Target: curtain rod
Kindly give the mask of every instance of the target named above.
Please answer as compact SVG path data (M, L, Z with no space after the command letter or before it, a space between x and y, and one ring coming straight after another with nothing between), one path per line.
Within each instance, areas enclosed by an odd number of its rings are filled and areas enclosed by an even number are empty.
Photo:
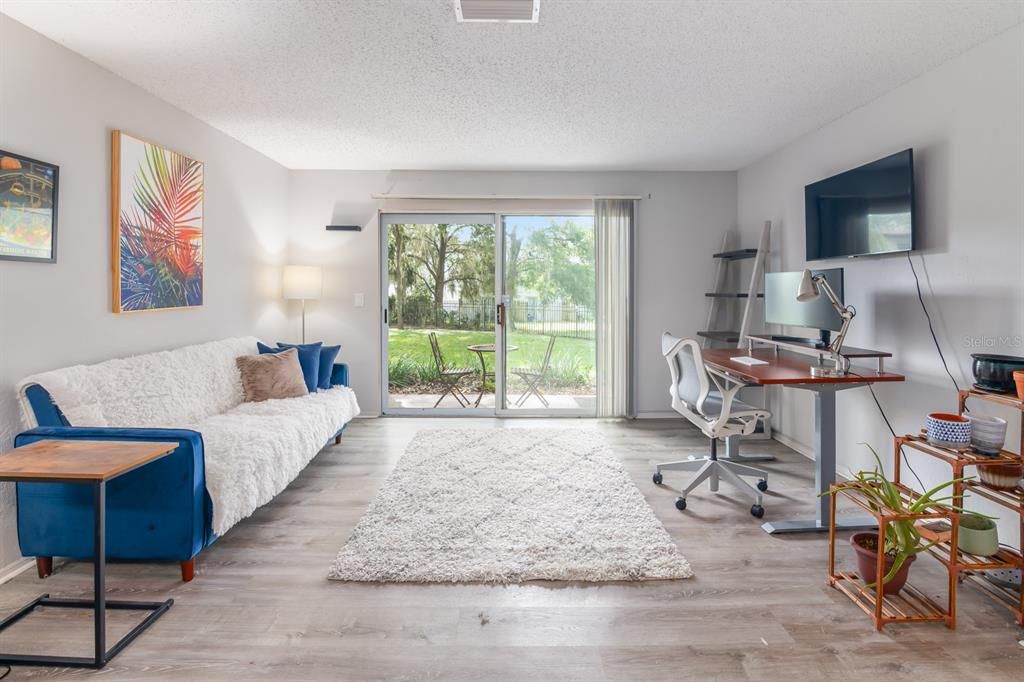
M372 194L371 199L403 199L426 200L582 200L603 199L640 200L651 196L644 197L639 195L493 195L436 195L414 194Z

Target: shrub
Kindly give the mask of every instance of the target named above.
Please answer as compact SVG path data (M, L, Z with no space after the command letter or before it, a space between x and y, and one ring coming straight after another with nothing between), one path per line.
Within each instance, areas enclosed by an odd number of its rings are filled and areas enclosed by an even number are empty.
M388 372L389 386L398 389L419 386L427 386L439 380L439 376L436 367L433 363L428 364L420 363L407 355L390 358Z

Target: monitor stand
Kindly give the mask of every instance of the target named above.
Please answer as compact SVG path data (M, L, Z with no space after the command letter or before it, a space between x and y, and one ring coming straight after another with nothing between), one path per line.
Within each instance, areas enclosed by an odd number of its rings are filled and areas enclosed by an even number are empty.
M816 339L799 336L775 335L771 335L770 340L792 344L799 344L818 349L823 349L828 348L830 335L830 331L822 330L820 339Z

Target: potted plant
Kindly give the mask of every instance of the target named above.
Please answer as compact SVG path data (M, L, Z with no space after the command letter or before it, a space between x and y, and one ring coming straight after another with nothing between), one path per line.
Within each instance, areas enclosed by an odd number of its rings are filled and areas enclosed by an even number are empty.
M993 519L976 513L966 513L961 516L958 531L958 547L962 552L979 556L990 557L999 552L999 545L997 527Z
M924 514L929 506L944 503L952 499L952 495L939 497L942 491L965 479L954 479L938 485L911 501L905 499L897 485L885 477L880 457L869 444L864 443L872 453L878 466L872 471L862 471L851 475L850 485L856 485L867 500L868 507L875 511L887 510L903 515ZM938 541L925 542L912 519L895 519L888 523L885 530L883 553L885 573L882 579L883 593L891 595L898 594L906 582L911 564L919 553L935 545ZM850 542L856 554L859 574L869 588L874 589L877 582L878 532L858 532L851 535ZM952 510L961 511L959 507L948 505ZM820 494L833 494L837 488Z

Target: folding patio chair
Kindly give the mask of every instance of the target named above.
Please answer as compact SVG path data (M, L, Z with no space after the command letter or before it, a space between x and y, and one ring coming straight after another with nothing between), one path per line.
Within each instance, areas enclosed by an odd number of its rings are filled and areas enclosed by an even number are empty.
M475 370L470 368L456 368L447 366L442 355L435 332L430 332L429 336L432 352L441 383L444 385L445 389L433 407L437 408L444 398L450 394L456 399L461 407L466 407L470 406L470 401L464 394L458 385L463 377L475 374Z
M550 406L540 389L548 372L556 337L550 336L548 344L542 364L539 369L529 368L512 368L510 372L523 380L526 385L524 392L516 402L514 407L521 407L531 395L535 395L546 408Z

